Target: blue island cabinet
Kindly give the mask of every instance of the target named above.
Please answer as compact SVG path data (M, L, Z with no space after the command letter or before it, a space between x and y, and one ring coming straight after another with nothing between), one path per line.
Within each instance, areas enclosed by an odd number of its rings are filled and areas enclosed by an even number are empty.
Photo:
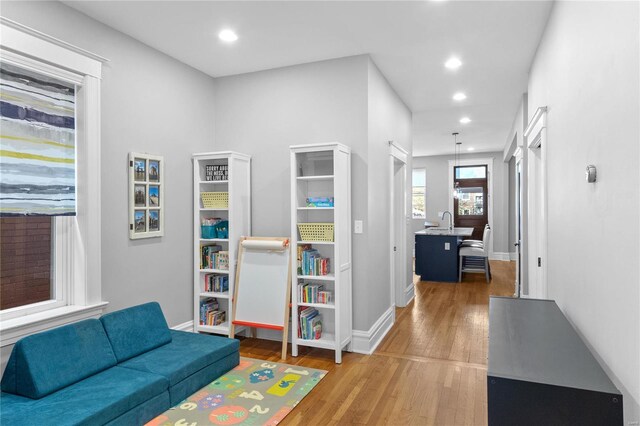
M416 232L415 237L415 273L420 276L422 281L458 282L458 248L461 241L472 234L473 228L455 228L451 231L447 231L428 229Z

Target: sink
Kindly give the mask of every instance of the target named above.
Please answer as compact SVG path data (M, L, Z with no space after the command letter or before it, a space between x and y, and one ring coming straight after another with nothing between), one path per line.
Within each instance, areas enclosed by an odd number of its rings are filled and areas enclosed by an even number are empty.
M431 227L433 228L426 228L427 231L449 231L449 229L447 228L437 228Z

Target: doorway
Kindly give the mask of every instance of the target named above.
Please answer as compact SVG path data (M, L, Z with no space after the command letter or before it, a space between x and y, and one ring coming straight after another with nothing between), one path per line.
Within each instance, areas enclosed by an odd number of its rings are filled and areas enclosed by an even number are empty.
M528 245L527 249L528 255L528 297L543 299L547 297L547 227L546 223L547 209L546 152L547 148L546 129L546 108L538 108L525 132L528 149L527 173L528 215Z
M523 266L522 251L523 236L522 235L522 160L523 162L522 151L519 147L514 155L515 159L515 177L514 175L515 189L514 197L515 203L515 238L517 240L513 242L516 250L516 259L515 286L514 297L520 298L522 294L522 283L523 279L522 270Z
M449 160L448 177L449 194L448 201L449 211L454 213L454 226L458 227L463 226L455 220L454 195L454 190L455 167L473 166L475 167L484 166L485 168L486 186L483 199L483 215L486 215L486 222L489 226L493 226L493 167L493 157L481 157L474 159ZM489 243L490 259L493 255L493 238L491 238ZM478 239L482 240L483 228L483 224ZM479 235L474 233L474 239Z
M408 155L406 151L390 141L390 245L390 293L391 307L404 307L414 297L413 281L407 279L408 266L407 259L407 234L408 230L407 215L407 165ZM407 281L411 281L410 285ZM394 313L395 320L395 308Z
M458 166L454 167L454 184L458 189L458 195L454 200L454 223L459 227L466 227L473 228L473 233L470 239L482 240L485 226L488 222L487 207L488 184L487 179L487 165L470 165L468 166Z

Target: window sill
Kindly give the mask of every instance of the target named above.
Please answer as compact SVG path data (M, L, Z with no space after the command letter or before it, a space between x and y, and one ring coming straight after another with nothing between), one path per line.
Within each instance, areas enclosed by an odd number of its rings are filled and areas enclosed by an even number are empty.
M108 304L108 302L103 302L96 304L87 306L71 305L40 312L15 318L0 322L0 347L11 345L15 343L23 337L39 332L74 322L89 318L100 316Z

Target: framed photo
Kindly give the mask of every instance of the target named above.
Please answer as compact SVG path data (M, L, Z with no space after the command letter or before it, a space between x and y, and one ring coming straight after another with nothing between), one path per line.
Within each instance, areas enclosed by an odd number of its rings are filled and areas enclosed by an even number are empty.
M136 158L134 160L134 171L135 181L145 181L146 179L146 159Z
M160 162L157 160L149 160L148 165L148 173L149 181L152 182L157 182L159 181L160 169Z
M159 207L160 205L160 187L157 185L149 185L149 199L148 206L151 207Z
M134 232L137 233L145 232L147 231L146 226L146 214L145 210L136 210L134 214Z
M131 152L129 156L129 239L160 237L164 235L164 216L163 212L164 204L164 179L163 175L164 165L164 160L162 156Z
M160 211L158 210L149 210L149 218L148 222L149 230L150 232L155 231L159 231L160 219Z
M144 185L134 185L134 203L135 207L145 207L146 205L146 186Z

